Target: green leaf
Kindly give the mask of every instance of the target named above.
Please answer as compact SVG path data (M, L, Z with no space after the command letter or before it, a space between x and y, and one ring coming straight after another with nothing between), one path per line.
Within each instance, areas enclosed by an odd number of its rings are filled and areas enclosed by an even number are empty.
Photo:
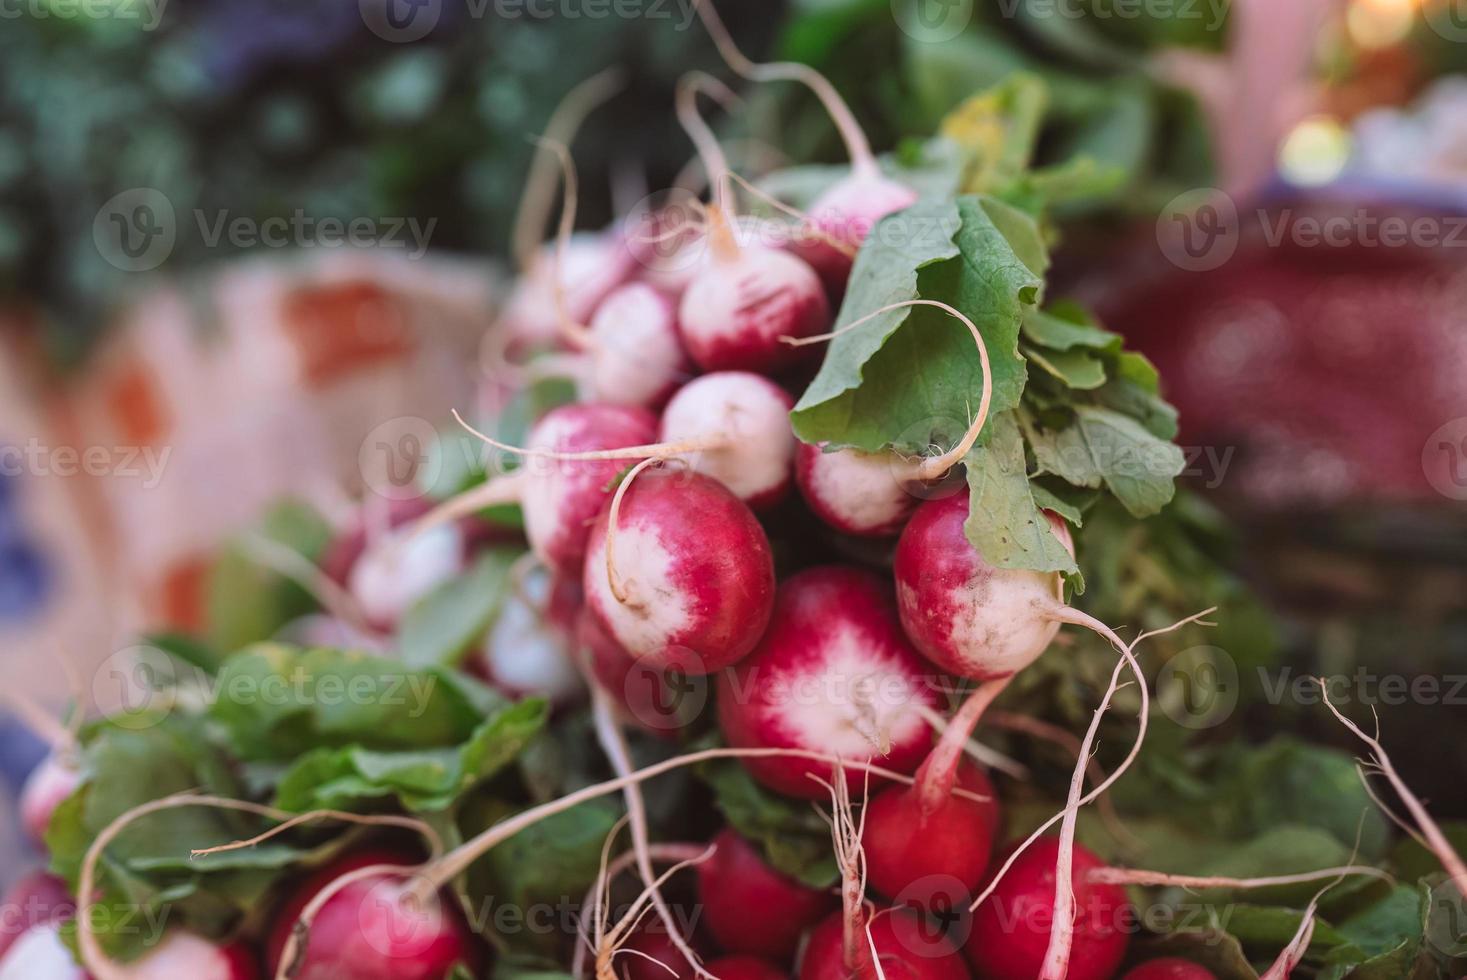
M398 632L397 647L403 661L413 667L456 666L490 627L498 616L509 581L509 569L523 552L512 548L493 548L480 555L465 573L444 583L417 602L404 616Z
M1075 420L1067 427L1054 432L1031 434L1030 439L1041 471L1051 473L1076 486L1094 488L1104 484L1134 517L1144 517L1158 512L1174 497L1174 480L1186 466L1181 449L1157 436L1134 419L1107 408L1084 405L1075 408Z
M1398 877L1407 880L1414 880L1442 872L1441 862L1433 853L1413 838L1404 837L1396 844L1390 855L1390 861ZM1467 853L1467 821L1445 821L1439 826L1449 842L1460 853Z
M1106 382L1106 372L1102 361L1091 354L1079 350L1059 351L1024 348L1024 354L1027 359L1070 388L1078 390L1091 390L1099 387Z
M713 788L717 806L737 833L760 846L770 866L811 886L824 887L836 879L838 872L832 851L829 827L810 805L771 793L757 784L742 765L735 761L719 761L698 767L698 775Z
M1120 354L1108 370L1112 380L1095 393L1095 400L1101 405L1136 419L1156 438L1170 441L1178 434L1177 411L1159 395L1159 382L1156 370L1149 360L1140 354L1128 351Z
M993 418L990 424L991 437L987 446L974 447L966 459L970 501L969 515L964 527L968 539L988 563L1003 568L1017 568L1062 572L1074 579L1078 590L1083 587L1075 561L1055 535L1035 500L1026 470L1022 438L1012 412Z
M946 302L973 318L989 350L994 386L990 414L997 415L1018 404L1027 373L1016 342L1023 311L1038 299L1048 258L1037 226L1028 216L994 200L966 197L953 202L916 205L884 221L902 221L908 235L874 233L859 255L837 326L849 324L890 303L921 297ZM967 327L940 309L919 307L886 313L834 339L819 372L791 415L797 433L805 442L827 442L874 452L891 447L914 454L955 443L967 429L982 392L979 356Z
M503 704L502 698L467 677L442 668L411 669L398 662L356 652L325 649L303 650L282 644L260 644L231 657L220 671L210 715L228 731L233 749L244 760L292 760L311 749L359 744L366 748L401 749L453 746L467 740L489 712Z
M1024 337L1031 342L1055 351L1067 351L1078 347L1110 352L1119 351L1122 341L1121 336L1101 328L1080 308L1070 303L1055 303L1046 310L1034 309L1027 311L1022 326Z
M410 812L438 812L452 807L464 793L488 779L515 760L548 719L548 708L542 700L530 699L501 709L483 723L463 745L451 748L391 752L375 751L355 746L339 749L319 749L300 758L280 780L274 805L282 809L300 812L318 809L354 809L362 803L391 797Z

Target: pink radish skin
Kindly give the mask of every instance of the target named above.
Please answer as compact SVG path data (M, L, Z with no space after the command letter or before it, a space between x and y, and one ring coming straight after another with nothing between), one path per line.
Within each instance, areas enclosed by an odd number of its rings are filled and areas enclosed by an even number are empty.
M977 768L963 763L956 781L959 787L990 799L984 802L949 794L931 811L923 806L921 788L924 781L921 769L915 786L891 786L876 795L864 812L863 843L870 885L886 896L925 905L942 897L966 904L988 867L992 843L1001 818L991 782ZM945 893L955 878L967 892L966 896Z
M1060 628L1056 612L1063 607L1059 574L996 568L986 563L967 539L962 526L968 517L969 497L965 491L949 497L925 502L916 510L899 539L893 566L901 620L910 639L923 654L945 670L969 679L988 680L1009 676L1029 665L1043 653ZM1074 546L1060 519L1050 516L1051 527L1071 554Z
M844 293L853 263L852 255L858 251L880 219L916 203L917 195L911 188L884 176L874 166L858 169L825 191L811 204L806 228L794 251L814 269L834 297Z
M717 850L710 859L698 865L699 895L707 928L719 945L726 951L786 963L794 953L801 935L836 906L836 896L827 890L813 889L768 866L756 848L732 829L725 829L713 840Z
M725 254L715 246L706 265L690 280L679 306L679 323L684 345L694 362L705 371L742 370L773 375L805 359L805 353L782 342L780 337L806 337L827 330L831 315L822 282L808 264L790 253L752 243Z
M0 962L14 944L26 933L36 927L68 919L75 915L76 905L65 884L59 877L43 872L33 872L15 883L0 901Z
M1120 980L1216 980L1216 975L1201 965L1179 958L1163 958L1148 961L1127 972Z
M622 597L615 594L607 558L610 506L603 510L590 532L584 569L585 601L606 633L641 663L698 674L720 670L748 655L762 634L772 611L775 582L772 556L766 535L749 508L719 482L695 472L670 468L639 473L626 489L617 515L612 558Z
M573 633L553 618L547 608L554 602L552 578L547 572L539 571L525 575L518 590L512 589L505 595L499 614L467 668L511 698L542 697L556 707L577 703L585 694L585 687L572 655Z
M875 574L854 567L826 566L799 572L780 585L772 621L757 649L718 682L719 723L730 746L745 748L796 748L868 762L902 773L914 771L932 745L929 730L916 706L934 706L934 669L916 653L900 630L889 589ZM812 776L830 779L827 766L796 758L752 758L744 762L756 779L779 792L816 800L829 794ZM863 770L847 768L854 795L861 793Z
M719 481L757 512L777 504L789 491L796 443L788 416L795 402L784 390L763 377L747 372L730 371L708 374L688 383L669 401L661 420L660 440L666 443L677 443L714 434L726 434L731 439L727 446L702 450L687 457L692 468Z
M59 935L59 923L52 922L35 926L21 935L0 960L0 980L89 980L87 973L78 965Z
M82 773L68 757L68 753L53 751L29 775L22 789L19 801L21 823L32 840L38 843L44 842L46 832L55 809L77 789L83 778Z
M826 452L823 445L800 443L796 452L795 478L806 503L819 519L841 533L864 537L883 537L898 533L921 500L906 490L893 468L893 458L886 454L872 454L849 449Z
M520 496L527 537L532 548L545 564L561 574L579 576L585 555L589 526L609 498L608 486L627 465L625 460L587 460L567 461L531 456L524 460L525 486ZM580 452L613 449L650 443L655 438L656 420L648 411L632 407L592 404L562 406L546 414L532 429L527 443L531 449L561 452Z
M686 698L686 677L671 676L649 665L641 664L609 636L589 609L584 609L579 618L577 641L583 656L588 659L595 679L615 702L623 719L654 735L666 738L675 737L696 721L696 711L703 706L702 698Z
M292 980L338 980L344 976L359 980L445 980L458 962L477 965L478 949L467 924L451 898L439 893L419 905L411 895L416 878L383 870L347 884L325 901L310 923L308 936L297 950L301 962ZM361 852L337 862L309 877L285 903L269 936L269 960L272 977L280 968L280 960L289 936L307 905L337 879L378 864L408 864L409 860L392 852Z
M665 404L691 370L679 336L675 302L646 283L634 282L619 287L600 304L589 324L587 361L581 393L582 400L656 408Z
M995 890L974 912L971 931L964 950L977 976L986 980L1032 980L1039 975L1049 945L1051 925L1054 918L1055 869L1059 848L1058 838L1043 837L1020 856ZM1112 977L1126 954L1133 915L1123 886L1096 883L1087 879L1088 873L1105 865L1088 850L1075 846L1073 878L1077 915L1067 980L1105 980Z
M853 962L847 964L844 953L844 915L840 912L833 913L815 928L804 951L798 973L799 980L878 980L879 975L891 980L969 980L969 974L962 957L945 936L926 925L910 909L902 908L869 913L869 927L856 933L857 946ZM876 960L880 963L880 974L876 968Z
M147 980L165 977L192 980L255 980L260 974L252 953L241 944L221 946L190 932L175 930L168 933L156 947L138 960L122 968L122 975Z
M769 961L755 956L743 955L721 957L706 964L705 969L717 980L790 980L788 972Z

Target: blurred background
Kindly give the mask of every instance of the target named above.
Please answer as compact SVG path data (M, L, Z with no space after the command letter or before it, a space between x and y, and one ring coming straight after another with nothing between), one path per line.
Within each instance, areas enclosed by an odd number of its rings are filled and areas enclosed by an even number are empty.
M184 631L222 647L266 635L297 609L226 545L283 497L305 498L328 517L378 489L393 452L431 443L452 409L487 408L478 351L516 272L511 237L537 135L570 87L610 65L626 69L626 85L575 137L583 229L601 228L674 179L693 154L671 111L675 79L694 67L728 76L686 0L0 0L0 656L7 682L49 708L114 697L106 666L142 629ZM1053 162L1088 157L1106 175L1105 192L1065 212L1054 294L1080 297L1157 362L1191 459L1185 494L1152 533L1173 543L1170 585L1135 567L1086 571L1148 596L1181 587L1248 596L1224 646L1240 665L1273 664L1271 678L1357 671L1443 680L1433 708L1392 714L1385 736L1408 780L1445 816L1467 816L1467 640L1467 152L1467 2L1437 0L743 0L720 5L733 33L751 56L807 61L834 80L881 151L930 134L956 104L1020 70L1048 83L1040 153ZM840 143L818 104L796 85L759 88L723 133L742 172L843 158ZM1240 724L1294 728L1346 745L1319 712L1260 697ZM44 748L13 718L0 745L10 789ZM1223 563L1226 581L1186 559L1197 549ZM436 480L454 480L446 453L429 465Z

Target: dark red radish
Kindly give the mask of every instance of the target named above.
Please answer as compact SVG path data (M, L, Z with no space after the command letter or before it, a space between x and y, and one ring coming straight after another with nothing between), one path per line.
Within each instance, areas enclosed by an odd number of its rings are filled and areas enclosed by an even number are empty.
M987 563L965 536L964 527L969 511L969 494L962 492L923 503L909 520L899 539L893 567L902 624L915 646L934 663L960 676L982 681L1010 676L1039 658L1057 633L1064 610L1061 575L1018 569L999 569ZM1063 522L1050 515L1050 526L1070 553L1074 545Z
M32 840L38 843L43 842L53 813L57 807L75 791L82 781L83 775L74 757L74 750L67 748L55 749L32 770L22 787L19 802L21 824Z
M577 639L580 650L589 661L594 678L621 709L622 718L651 733L664 737L672 737L685 730L697 720L697 715L706 704L706 680L677 671L667 671L637 660L609 636L589 608L584 608L579 617Z
M775 588L773 560L766 534L748 507L718 481L685 469L669 468L629 474L589 532L583 581L587 604L610 637L641 662L694 674L714 672L740 660L753 649L770 618Z
M833 295L843 294L854 256L878 220L916 202L918 196L913 189L882 174L866 137L849 108L829 80L809 66L795 62L760 64L751 61L737 48L718 15L711 0L703 0L696 6L723 59L733 71L748 79L760 82L789 80L804 83L819 98L842 136L853 171L821 194L811 206L802 235L795 242L796 250L818 273Z
M769 866L755 847L732 829L725 829L714 838L716 850L710 859L698 864L699 898L708 930L724 951L748 956L735 958L757 958L785 962L793 955L802 934L835 907L838 901L832 890L809 887Z
M719 958L705 964L706 971L717 980L790 980L789 972L766 959L748 955L734 955Z
M282 904L271 930L266 951L272 976L280 971L283 957L290 956L289 943L304 916L315 910L306 929L295 945L292 980L339 980L342 976L362 980L446 980L457 963L478 964L479 947L454 899L440 892L422 898L415 891L419 880L408 872L368 870L383 865L403 866L412 863L395 852L360 852L333 863L309 877Z
M1151 960L1133 968L1123 975L1122 980L1216 980L1215 973L1194 962L1179 958L1169 957Z
M553 705L565 706L583 698L585 686L572 654L575 641L574 625L580 603L578 581L569 587L559 584L549 572L537 568L520 577L517 587L506 592L498 616L465 667L511 698L543 697ZM574 605L570 610L555 609L557 601ZM558 600L557 594L574 593Z
M935 706L937 671L917 654L900 629L889 587L875 574L855 567L825 566L799 572L780 585L772 621L757 649L718 681L719 722L729 745L747 748L795 748L876 764L902 773L914 771L931 746L930 730L919 709ZM751 758L744 763L757 779L777 791L805 798L824 798L828 791L811 776L829 779L829 767L799 758ZM846 777L859 789L863 772L847 768Z
M0 980L90 980L89 975L80 967L60 936L60 922L48 922L36 926L24 932L0 959Z
M990 896L975 909L965 952L977 976L986 980L1032 980L1039 976L1049 945L1055 898L1055 869L1061 846L1058 839L1045 836L1021 854ZM1075 846L1073 880L1076 914L1068 980L1106 980L1114 975L1125 955L1135 918L1123 886L1091 882L1086 875L1105 864L1085 848Z
M845 450L826 452L824 445L799 443L796 454L795 477L804 500L817 517L841 533L865 537L882 537L897 534L922 499L907 490L903 482L903 467L889 454Z
M722 92L722 86L710 77L696 72L684 77L677 90L678 118L699 149L716 201L706 206L707 247L680 300L678 319L684 346L692 360L705 371L742 370L773 375L805 360L804 353L781 339L806 337L825 331L830 319L829 303L819 277L807 263L791 253L756 240L740 242L728 188L729 168L717 140L697 112L696 97L699 91Z
M781 387L758 375L737 370L705 374L682 387L666 406L661 420L660 437L664 443L682 443L722 433L726 442L688 455L689 466L717 480L758 512L779 502L790 488L796 443L788 416L795 402Z
M17 941L32 928L68 919L75 915L76 903L62 879L49 873L38 871L25 876L11 886L0 903L0 960Z
M616 975L624 980L694 980L696 974L661 923L650 920L631 933L612 959Z
M865 914L862 928L857 930L848 952L846 945L844 914L839 912L831 914L813 930L802 956L798 973L799 980L878 980L879 975L891 980L969 980L970 975L961 955L940 930L925 922L910 908L883 910Z

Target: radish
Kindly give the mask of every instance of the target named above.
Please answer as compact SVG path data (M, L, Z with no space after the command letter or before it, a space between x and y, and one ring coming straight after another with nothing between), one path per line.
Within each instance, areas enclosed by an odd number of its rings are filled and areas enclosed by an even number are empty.
M698 866L699 898L707 928L721 947L728 952L745 955L735 959L754 959L760 957L785 963L793 954L801 935L824 916L835 903L833 894L801 884L767 865L757 849L732 829L725 829L714 838L716 850L711 858ZM721 976L710 964L709 972Z
M650 733L664 737L676 736L696 721L697 713L705 703L703 689L694 685L705 682L675 671L668 672L638 661L609 636L589 608L584 608L578 618L577 644L583 656L587 659L596 682L619 706L622 716Z
M74 757L74 749L63 748L53 750L28 776L23 786L19 801L21 823L32 840L38 843L43 842L52 816L57 807L77 790L84 777Z
M772 621L757 649L718 682L719 725L732 746L797 748L858 761L881 759L882 764L901 773L915 769L931 743L928 727L917 707L934 705L933 671L902 634L888 587L875 574L852 567L828 566L801 571L780 585ZM758 780L781 793L819 799L825 792L811 776L825 776L825 770L799 758L746 759L745 765Z
M778 503L791 485L793 460L796 444L788 417L794 401L783 389L757 374L730 371L708 374L685 385L669 402L662 416L660 438L666 443L682 443L723 433L724 441L689 457L690 467L719 481L757 512Z
M826 451L826 444L799 443L796 455L795 478L806 503L819 519L842 533L866 537L881 537L897 534L921 500L905 488L889 454L863 452L855 450Z
M691 73L678 86L678 116L700 151L716 201L706 206L708 248L697 271L690 279L680 301L678 319L684 345L694 362L704 370L747 370L767 374L777 373L803 360L801 353L782 342L783 337L799 338L820 332L829 321L829 304L819 277L809 265L791 253L756 242L740 244L733 228L726 159L715 137L697 113L696 92L718 83L699 73Z
M498 616L467 667L511 698L537 696L562 706L577 702L584 694L585 686L571 654L575 613L560 612L560 621L553 615L558 593L574 593L573 597L558 600L579 607L579 583L564 579L557 583L545 569L537 569L520 576L519 587L506 593Z
M883 976L891 980L969 980L969 973L960 954L942 933L931 928L910 908L863 912L848 956L846 949L845 916L839 912L830 915L814 929L805 948L798 971L799 980L876 980Z
M348 579L348 588L367 621L379 630L390 631L415 603L462 571L466 560L466 545L464 533L456 524L443 524L403 542L386 537L370 545L352 566Z
M756 956L744 955L735 955L719 958L706 964L707 971L717 980L789 980L789 974L783 969L771 962Z
M915 646L933 662L959 676L980 680L1009 677L1042 655L1063 622L1075 622L1078 615L1064 606L1060 574L997 568L987 563L968 540L963 529L969 513L969 494L959 493L946 498L927 501L918 508L899 538L893 567L902 624ZM1070 553L1075 549L1067 529L1059 517L1049 514L1050 527Z
M1168 957L1148 961L1126 972L1120 980L1216 980L1215 974L1200 965L1185 959Z
M21 935L0 959L0 980L88 980L88 974L78 965L59 935L60 923L51 922L35 926Z
M23 936L34 928L71 918L75 914L76 903L60 878L44 872L33 872L13 884L0 902L0 963L11 947Z
M619 952L626 954L616 957L616 976L629 980L693 980L695 974L662 923L650 923L637 929L621 944Z
M638 471L656 460L646 460L629 473L589 533L584 572L585 601L609 636L640 662L693 674L711 673L738 661L754 648L771 616L775 586L772 554L763 530L749 508L720 483L700 473L670 470Z
M410 530L410 538L491 505L520 503L530 548L557 575L580 576L590 523L596 517L609 493L608 488L625 464L617 460L625 458L605 451L650 444L656 428L656 418L641 408L593 403L562 406L545 414L530 431L527 450L515 450L529 457L522 469L497 477L442 504ZM470 428L490 445L504 446ZM633 459L646 454L626 453Z
M1057 838L1044 837L1018 857L996 888L975 910L965 951L977 975L988 980L1032 980L1040 974L1050 939L1051 925L1055 917L1055 866L1062 846ZM1086 849L1075 846L1073 884L1077 914L1067 980L1105 980L1113 975L1125 956L1134 916L1122 886L1092 882L1087 873L1104 866L1102 861Z
M237 943L221 946L193 933L182 930L171 930L158 945L116 974L119 979L126 976L130 980L151 980L165 977L192 980L255 980L260 974L253 955L244 945Z
M853 168L851 173L821 194L810 207L805 233L795 244L796 252L815 269L833 296L843 294L854 256L878 220L913 204L919 196L913 189L882 175L865 135L843 99L827 79L812 67L797 63L756 64L748 59L735 45L710 0L699 0L696 6L723 59L735 73L758 82L785 80L800 82L808 86L821 101L841 135Z

